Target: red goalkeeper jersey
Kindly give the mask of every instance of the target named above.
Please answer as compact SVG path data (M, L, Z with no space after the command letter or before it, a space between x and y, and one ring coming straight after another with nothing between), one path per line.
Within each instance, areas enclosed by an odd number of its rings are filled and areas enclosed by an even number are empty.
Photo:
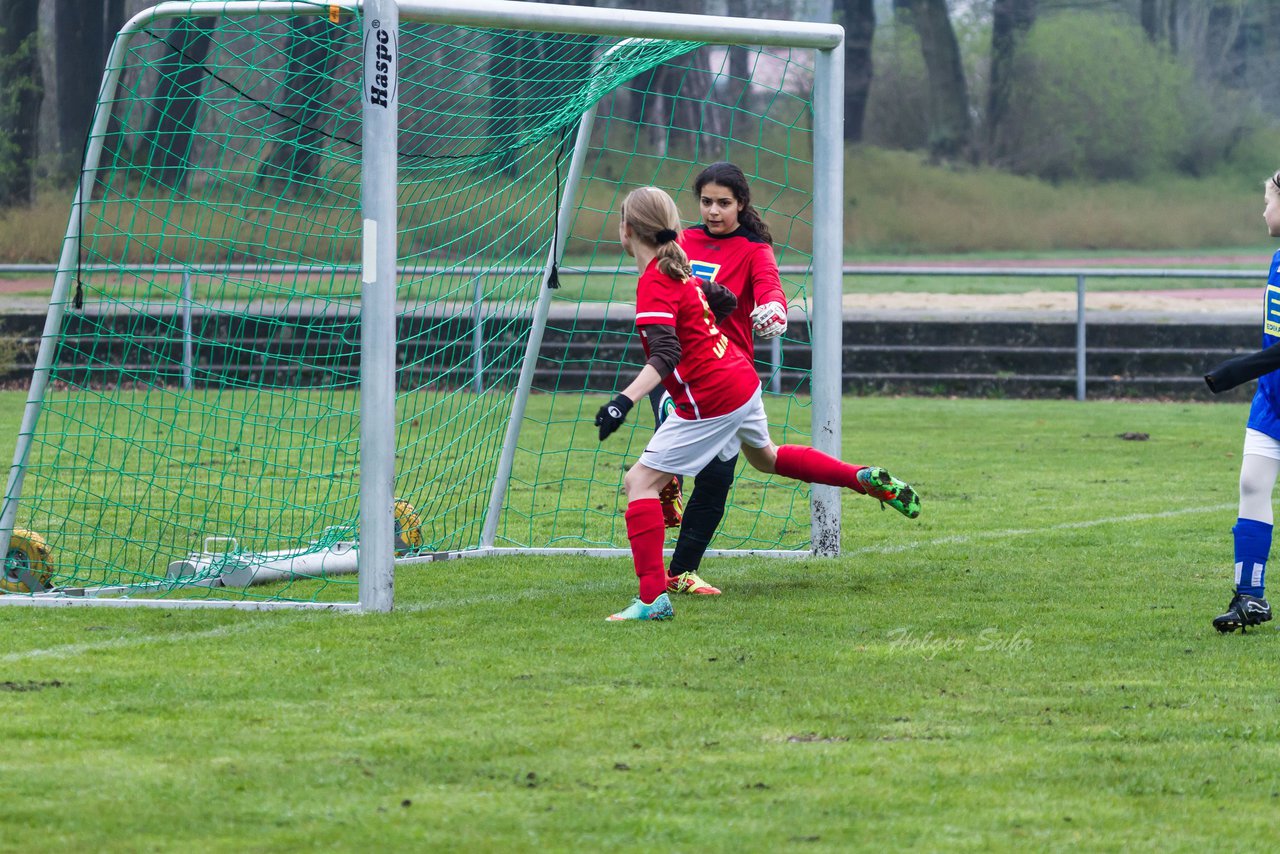
M663 385L672 397L677 415L686 419L702 419L726 414L739 408L749 400L760 384L750 358L741 350L734 346L718 327L703 290L692 280L682 282L659 271L655 260L647 266L637 282L636 321L647 360L650 344L644 327L656 325L673 326L681 347L680 359L673 372L663 379Z
M750 314L759 304L775 301L786 307L786 299L781 285L778 267L772 246L750 230L741 226L729 235L719 236L710 234L703 224L684 229L679 241L691 261L695 277L721 285L733 292L739 301L737 309L719 325L732 342L753 357L754 351Z

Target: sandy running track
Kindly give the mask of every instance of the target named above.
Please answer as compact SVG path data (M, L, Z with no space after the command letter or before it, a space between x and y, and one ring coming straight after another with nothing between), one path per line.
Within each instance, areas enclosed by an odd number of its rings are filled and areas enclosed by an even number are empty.
M1265 254L1204 256L1120 256L1079 259L1016 259L986 260L963 264L953 261L898 262L890 266L936 267L941 268L961 266L1047 268L1060 269L1122 267L1164 268L1182 266L1215 269L1258 269L1257 285L1173 290L1089 291L1086 300L1087 311L1127 311L1186 314L1247 314L1261 311L1261 289L1268 260ZM1075 312L1076 292L1030 290L1018 293L992 295L932 293L846 293L843 303L846 312L885 311L908 312L926 307L932 312ZM52 289L52 277L31 275L14 278L0 277L0 304L21 305L27 309L45 299ZM12 295L23 295L19 301Z

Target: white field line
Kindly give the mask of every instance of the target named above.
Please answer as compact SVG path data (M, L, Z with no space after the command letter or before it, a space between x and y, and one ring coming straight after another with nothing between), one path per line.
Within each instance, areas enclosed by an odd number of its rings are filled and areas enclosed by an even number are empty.
M197 632L177 633L168 633L161 635L124 636L91 643L68 644L20 651L0 655L0 664L17 662L37 658L64 658L94 652L136 646L188 641L230 635L252 627L246 621Z
M1052 531L1084 529L1105 525L1138 522L1233 509L1235 502L1151 513L1142 513L1027 528L995 530L970 535L954 536L846 550L842 555L897 553L916 549L1038 534ZM163 643L183 642L230 635L249 630L261 631L264 625L260 621L248 619L201 632L120 637L95 643L82 643L27 650L0 655L0 665L40 658L65 658L92 652ZM476 596L450 598L396 606L394 611L409 613L464 607L494 602L513 602L525 599L539 599L566 595L565 587L558 583L555 587L541 588L531 587L516 593L495 593ZM574 592L602 592L619 588L620 577L586 582L578 580L573 586ZM732 576L744 571L740 563L729 562L717 568L717 575ZM300 611L291 616L303 616Z
M1217 512L1237 507L1236 502L1221 504L1149 513L1140 513L1090 520L1067 522L1031 528L995 530L967 535L961 535L888 545L869 546L842 552L842 555L855 554L888 554L935 546L970 543L974 541L1018 537L1055 531L1092 528L1105 525L1146 521L1202 513Z

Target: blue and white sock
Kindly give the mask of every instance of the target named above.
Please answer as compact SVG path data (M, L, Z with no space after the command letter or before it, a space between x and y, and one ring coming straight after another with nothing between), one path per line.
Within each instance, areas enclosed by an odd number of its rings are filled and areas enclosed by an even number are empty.
M1263 598L1265 585L1265 570L1271 546L1273 526L1257 520L1238 518L1232 530L1234 538L1235 572L1236 592Z

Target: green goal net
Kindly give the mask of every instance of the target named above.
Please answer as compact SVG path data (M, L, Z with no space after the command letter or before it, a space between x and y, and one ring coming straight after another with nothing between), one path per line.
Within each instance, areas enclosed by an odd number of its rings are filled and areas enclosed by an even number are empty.
M247 13L242 2L211 16L205 3L199 16L138 18L116 39L55 290L39 395L33 393L6 504L6 522L14 528L4 587L150 598L315 602L355 601L354 556L359 539L362 17L356 4L293 3L291 16ZM669 189L688 224L698 221L692 179L707 163L729 159L743 168L772 234L792 307L808 306L811 273L814 51L415 22L402 5L399 35L398 238L395 505L397 552L404 561L489 549L626 549L622 475L655 426L642 406L609 442L598 443L591 416L643 362L630 313L637 274L617 244L617 208L626 191L648 183ZM809 549L809 489L742 470L714 548L789 551ZM809 326L797 312L779 350L759 341L756 353L776 441L806 442L810 431ZM547 285L540 347L526 351Z

